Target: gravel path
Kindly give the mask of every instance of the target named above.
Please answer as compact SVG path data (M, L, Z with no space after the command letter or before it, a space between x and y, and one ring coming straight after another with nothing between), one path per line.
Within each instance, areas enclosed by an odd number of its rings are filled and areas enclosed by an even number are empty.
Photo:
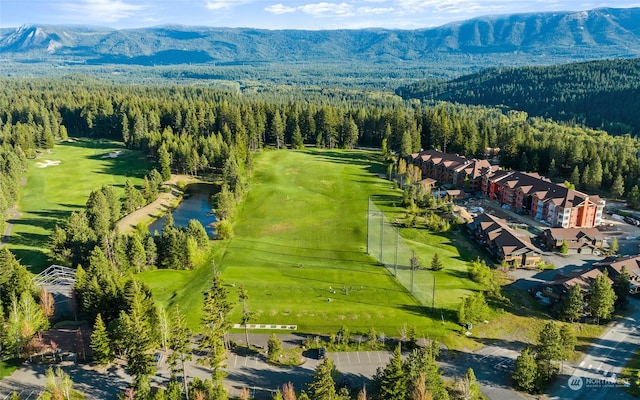
M197 181L197 179L188 175L172 175L171 179L166 183L171 189L169 193L164 192L160 194L156 200L149 204L131 213L119 220L116 224L117 227L120 232L126 232L132 230L141 221L150 217L155 219L174 207L181 193L176 185L180 182L188 182Z

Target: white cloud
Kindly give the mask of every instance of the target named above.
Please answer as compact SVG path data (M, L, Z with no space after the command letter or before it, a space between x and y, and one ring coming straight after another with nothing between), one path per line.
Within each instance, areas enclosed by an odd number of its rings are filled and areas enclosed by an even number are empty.
M310 15L317 17L334 17L338 16L343 17L353 15L353 7L346 3L336 3L322 2L320 3L308 4L298 7L299 10Z
M390 7L368 7L364 6L366 7L359 7L357 10L358 14L363 15L368 15L385 14L390 13L394 11L394 8Z
M280 4L276 4L266 7L264 10L273 14L279 15L289 13L295 12L297 9L294 7L289 7L279 3Z
M241 5L253 2L250 0L210 0L206 2L206 7L210 10L228 10Z
M68 12L75 14L73 19L84 20L82 21L92 20L110 22L114 22L123 19L129 18L135 15L139 12L147 8L147 6L138 4L133 4L120 0L80 0L82 1L71 3L65 3L61 5L62 9Z
M208 1L206 5L207 9L212 10L221 10L228 9L232 8L235 4L233 1L223 0L214 0L212 1Z

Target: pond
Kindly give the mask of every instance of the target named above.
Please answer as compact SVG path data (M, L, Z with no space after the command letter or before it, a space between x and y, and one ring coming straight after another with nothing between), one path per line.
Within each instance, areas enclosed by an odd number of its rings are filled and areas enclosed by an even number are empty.
M187 227L190 220L195 218L202 224L210 238L215 237L215 229L213 225L217 220L216 216L212 212L210 201L211 197L217 190L217 185L197 183L186 186L182 202L172 212L175 226L180 227ZM152 234L157 231L160 235L164 226L167 217L163 216L149 225L149 232Z

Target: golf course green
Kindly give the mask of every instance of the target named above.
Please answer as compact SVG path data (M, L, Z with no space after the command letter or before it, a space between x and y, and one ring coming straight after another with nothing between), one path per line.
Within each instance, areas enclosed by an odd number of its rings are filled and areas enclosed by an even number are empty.
M9 247L31 272L37 273L47 267L46 247L50 234L55 226L64 222L71 212L83 208L91 191L98 190L104 185L111 185L123 193L124 182L128 179L134 184L139 185L151 165L141 152L127 150L122 143L103 140L77 139L66 142L57 143L53 149L39 154L37 158L30 161L24 185L21 189L18 209L21 214L20 218L12 226Z
M401 192L378 175L386 170L377 153L364 151L305 150L301 151L265 151L255 155L255 167L249 191L241 205L235 221L235 235L233 239L216 243L212 256L236 304L230 320L237 324L241 319L241 307L237 300L238 286L243 283L249 295L248 306L253 315L251 323L297 325L300 332L315 333L335 333L343 324L355 332L367 332L371 327L390 336L398 336L401 327L415 325L420 336L445 337L457 326L442 319L450 318L462 298L478 287L467 278L467 260L476 256L467 251L462 254L452 244L450 237L409 230L410 242L423 259L429 259L437 251L446 268L437 272L435 312L431 313L431 305L420 304L387 270L366 253L367 201L370 196L386 201L382 206L391 218L402 211L393 205L401 202ZM210 263L195 271L149 271L140 276L153 288L156 299L168 307L177 304L188 311L188 318L193 326L197 325L202 295L209 283L212 269ZM416 273L416 288L432 290L431 282L419 282L425 270Z
M372 198L390 221L405 214L400 206L403 193L382 177L387 168L377 152L357 150L332 150L308 149L299 151L267 150L256 154L249 190L239 207L234 223L234 237L229 240L213 242L205 264L191 271L157 270L144 272L138 276L152 288L156 301L167 308L177 305L185 312L189 325L198 331L203 294L210 282L214 265L220 271L235 305L230 318L232 323L240 323L242 308L237 298L239 285L244 285L249 295L248 306L253 315L251 323L297 325L297 332L324 334L334 333L344 325L354 332L366 333L371 328L388 336L398 336L403 327L415 326L418 336L438 338L446 343L448 335L457 335L457 325L452 321L461 298L480 288L467 278L467 262L477 256L465 239L451 234L437 234L415 229L401 229L402 235L424 266L437 252L445 268L440 271L417 270L415 274L415 297L395 279L389 271L366 252L368 199ZM55 224L62 223L72 211L83 207L90 192L108 184L120 189L128 178L137 185L151 166L147 159L115 142L83 139L59 144L51 151L32 161L21 194L19 210L23 215L13 225L9 247L34 274L47 267L46 244ZM417 301L433 295L436 300L428 305ZM437 283L433 290L433 275Z

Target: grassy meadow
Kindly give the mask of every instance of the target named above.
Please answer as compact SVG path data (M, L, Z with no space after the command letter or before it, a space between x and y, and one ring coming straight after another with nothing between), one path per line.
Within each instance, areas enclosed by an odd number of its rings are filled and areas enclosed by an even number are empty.
M140 184L150 165L148 161L140 152L126 150L122 143L99 140L78 139L71 142L58 143L50 152L44 152L36 159L30 160L25 184L20 190L19 210L22 215L13 225L10 238L9 247L31 272L37 273L47 267L46 247L49 236L56 224L62 224L72 211L83 208L90 192L98 189L104 185L109 185L122 189L125 181L129 179L135 184ZM123 152L116 158L102 157L119 150Z
M454 247L450 236L431 235L417 231L408 231L411 246L428 259L437 251L446 269L437 272L436 307L434 318L430 318L430 308L420 303L366 252L367 200L370 195L385 200L380 205L391 216L399 211L394 205L401 201L401 192L393 189L391 183L377 176L386 170L373 153L357 151L307 150L303 151L266 151L256 155L254 172L249 191L238 212L233 240L216 243L214 258L236 304L231 318L234 323L240 323L241 306L237 303L237 289L242 283L249 293L248 305L254 316L252 323L271 324L296 324L301 332L326 333L336 332L343 324L357 332L366 332L372 327L388 336L398 336L400 327L415 325L420 336L438 337L446 341L457 325L442 320L451 317L462 296L468 295L477 286L466 278L466 261L476 254L461 253ZM168 306L179 304L182 309L188 309L191 326L198 323L198 305L209 282L212 268L208 264L195 271L154 271L145 273L141 276L154 290L155 297Z

